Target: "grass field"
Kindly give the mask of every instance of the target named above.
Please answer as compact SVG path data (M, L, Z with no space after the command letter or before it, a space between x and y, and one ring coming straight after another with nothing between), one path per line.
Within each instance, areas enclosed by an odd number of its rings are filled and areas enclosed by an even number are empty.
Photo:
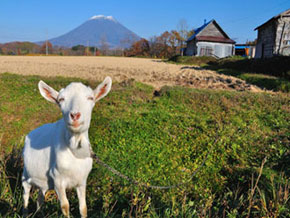
M290 95L279 93L274 94L215 90L201 90L182 87L164 87L156 93L153 87L131 80L126 82L114 83L111 93L97 104L93 112L90 133L90 139L93 149L103 161L127 175L139 181L154 185L168 185L185 182L183 186L169 190L151 190L133 185L113 175L101 166L95 164L89 177L87 194L88 212L89 217L289 217L290 209L289 195L290 159L289 147L290 141ZM5 217L20 217L22 204L20 178L22 169L21 154L24 136L31 130L47 122L53 122L62 116L56 105L46 102L38 93L37 84L40 78L56 89L66 86L71 81L81 81L93 87L97 85L96 81L75 78L26 76L5 73L0 75L0 143L1 149L0 164L0 216ZM42 210L46 217L61 217L60 207L53 191L46 196L46 202ZM78 205L75 190L69 192L72 217L78 217ZM205 164L194 178L190 179L191 175L201 164L210 151ZM36 205L36 192L33 192L29 211L34 212ZM40 213L33 217L42 217Z

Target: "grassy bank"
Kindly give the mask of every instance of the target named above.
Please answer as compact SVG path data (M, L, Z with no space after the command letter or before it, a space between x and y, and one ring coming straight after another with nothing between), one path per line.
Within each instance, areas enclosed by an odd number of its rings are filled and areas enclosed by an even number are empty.
M288 193L290 173L289 169L290 159L289 153L290 135L290 101L289 96L281 94L274 95L259 93L197 90L178 87L164 87L153 95L154 91L152 87L133 81L129 81L113 85L113 90L108 96L96 105L93 113L90 131L90 138L93 149L102 160L123 173L139 181L154 185L168 185L185 182L180 188L168 190L148 190L142 187L134 186L115 176L102 167L95 164L88 180L87 200L89 217L212 217L262 216L268 217L272 216L288 217L290 205ZM20 214L22 202L20 180L21 168L20 151L23 145L23 138L29 131L46 122L53 122L62 116L56 106L45 101L38 92L37 83L41 79L58 89L77 79L59 78L42 78L34 76L21 76L9 74L0 74L0 126L1 151L0 180L0 215L10 217L16 217ZM50 191L43 209L44 214L55 217L60 215L60 209L54 193ZM78 206L75 191L70 191L71 213L78 218ZM194 178L189 177L198 167L210 151L205 164ZM35 209L36 193L32 193L31 210ZM82 81L94 87L98 84L93 81ZM35 217L42 217L38 213ZM266 163L262 164L266 157Z
M269 90L285 92L290 92L290 57L275 57L267 59L250 59L237 56L231 57L230 58L216 59L212 57L203 57L185 56L183 57L179 56L175 56L168 60L172 63L185 64L199 66L208 69L217 71L217 72L222 74L234 76L244 80L249 83L260 87Z

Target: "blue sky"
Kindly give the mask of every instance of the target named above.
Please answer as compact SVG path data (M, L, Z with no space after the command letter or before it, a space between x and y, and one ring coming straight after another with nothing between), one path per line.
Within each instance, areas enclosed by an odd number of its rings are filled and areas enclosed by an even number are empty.
M12 41L38 41L59 36L71 30L84 22L94 15L102 14L107 16L111 15L125 26L140 36L149 39L151 36L158 35L167 30L176 29L179 21L185 19L190 28L195 28L201 26L204 22L204 18L208 21L212 19L216 20L228 35L239 43L243 43L247 40L254 40L257 34L253 29L279 13L290 8L290 0L205 0L201 1L191 0L148 0L144 1L122 0L86 0L82 1L72 0L52 0L48 1L32 0L0 0L0 43Z

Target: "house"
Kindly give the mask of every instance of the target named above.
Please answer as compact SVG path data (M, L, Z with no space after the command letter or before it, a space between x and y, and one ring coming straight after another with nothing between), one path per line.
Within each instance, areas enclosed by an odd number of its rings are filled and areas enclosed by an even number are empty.
M187 40L187 47L184 55L191 56L213 56L219 58L230 56L234 55L234 49L235 41L229 38L229 37L222 29L215 20L211 20L200 27L194 30L194 34Z
M254 29L258 31L258 34L255 58L266 58L271 57L277 55L290 55L290 9L289 9L273 17L261 25Z

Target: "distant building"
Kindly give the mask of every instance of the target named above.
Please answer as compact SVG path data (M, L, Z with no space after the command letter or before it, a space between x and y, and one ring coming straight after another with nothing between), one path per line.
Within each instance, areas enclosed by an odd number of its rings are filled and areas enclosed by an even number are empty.
M258 31L258 35L255 58L259 58L270 57L277 55L290 55L290 9L289 9L273 17L263 24L254 29Z
M194 34L187 40L187 45L185 55L192 56L213 56L219 58L230 56L234 55L234 49L235 41L229 38L229 37L222 29L215 20L212 20L200 27L194 30Z
M243 44L236 44L235 47L235 55L246 57L253 58L255 57L255 53L256 47L255 45Z

